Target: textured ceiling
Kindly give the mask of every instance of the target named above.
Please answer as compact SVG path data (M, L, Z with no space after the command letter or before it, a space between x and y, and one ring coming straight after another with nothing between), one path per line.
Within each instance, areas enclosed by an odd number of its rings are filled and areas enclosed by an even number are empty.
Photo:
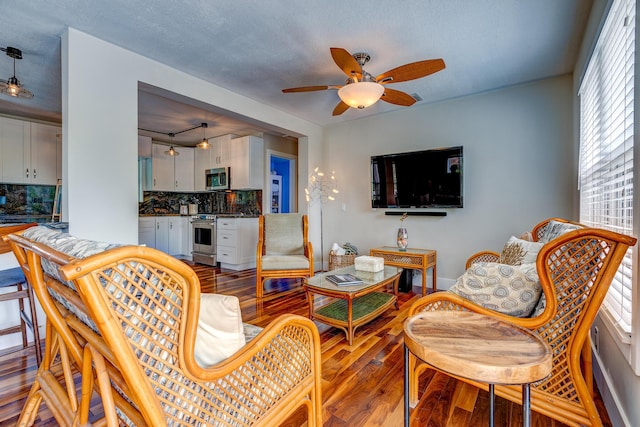
M382 102L363 110L349 110L339 117L332 117L331 112L339 100L336 91L283 94L280 89L297 86L344 84L345 77L330 56L329 47L342 47L352 53L366 51L372 56L365 70L375 75L403 64L425 59L444 58L447 68L423 79L393 84L393 88L422 97L416 105L444 100L572 72L592 0L400 0L393 2L326 0L237 0L233 1L171 0L27 0L3 1L3 12L0 16L0 46L17 47L23 51L23 59L17 62L16 76L36 95L32 100L17 100L3 95L0 99L0 113L56 120L61 120L60 38L67 25L319 125L327 125L405 108ZM228 119L206 109L188 108L180 115L181 105L149 93L140 103L139 126L164 131L178 131L211 120L206 136L215 136L233 129L244 134L262 130L235 119ZM12 76L12 59L3 55L0 59L0 79ZM167 111L171 111L173 129L167 129ZM202 131L197 131L191 139L200 139Z

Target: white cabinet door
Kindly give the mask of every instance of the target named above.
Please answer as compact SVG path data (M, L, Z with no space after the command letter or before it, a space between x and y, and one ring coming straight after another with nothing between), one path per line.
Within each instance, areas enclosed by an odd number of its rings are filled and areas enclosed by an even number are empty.
M192 248L190 236L191 232L189 217L183 216L185 217L169 217L169 254L174 256L189 257L191 253Z
M156 224L155 239L156 249L169 254L169 217L155 217L155 226Z
M204 149L196 147L194 153L194 191L206 191L206 182L205 171L208 169L214 168L210 159L211 153L211 148Z
M231 159L230 163L231 169L230 176L231 189L263 189L264 185L264 146L263 139L255 136L247 136L245 137L233 139L230 144Z
M164 153L168 150L167 146L159 144L152 144L152 170L153 180L152 185L154 191L173 191L175 187L174 176L174 157Z
M60 128L55 126L37 123L31 123L30 168L31 166L30 183L45 185L55 185L58 177L58 170L57 165L62 162L58 157L58 135L60 132Z
M155 217L139 217L139 224L138 233L139 237L138 244L143 245L154 248L156 247L155 234L156 236L156 222Z
M27 183L31 179L30 158L30 123L25 121L0 117L0 140L1 170L2 182L9 183Z
M138 135L138 157L145 158L152 158L152 138L147 136Z
M210 151L211 149L210 157L212 168L225 167L230 166L230 147L231 135L225 135L210 139L211 146Z
M174 191L194 191L194 148L188 147L180 147L179 150L180 155L175 157L174 158L174 165L175 169L174 172L175 186Z

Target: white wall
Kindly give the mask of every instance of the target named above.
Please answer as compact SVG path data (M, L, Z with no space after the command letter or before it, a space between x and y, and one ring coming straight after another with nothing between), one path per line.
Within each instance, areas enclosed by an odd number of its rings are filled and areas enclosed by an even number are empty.
M552 216L567 217L572 214L574 185L571 77L566 76L483 94L425 106L416 106L393 113L353 121L325 129L327 170L335 170L340 190L337 201L323 206L325 249L333 242L355 244L361 253L367 253L371 247L394 244L400 217L384 216L384 209L372 210L370 199L370 156L378 154L413 151L430 148L462 145L464 149L464 209L434 209L448 212L446 217L409 217L404 223L409 233L409 246L437 250L438 288L446 288L463 272L466 258L474 252L485 249L500 251L509 237L531 229L538 222Z
M137 105L138 81L180 94L277 127L299 137L299 172L304 177L309 171L309 154L319 153L322 145L322 129L318 126L229 91L71 28L63 36L62 44L63 106L63 196L66 204L63 209L72 234L87 238L125 243L137 243L138 213L137 182ZM300 202L300 211L307 207Z

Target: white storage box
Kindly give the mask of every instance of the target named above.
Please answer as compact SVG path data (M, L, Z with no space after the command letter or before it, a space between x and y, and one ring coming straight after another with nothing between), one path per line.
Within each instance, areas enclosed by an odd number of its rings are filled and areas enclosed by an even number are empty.
M378 272L384 270L384 258L380 257L366 256L359 256L355 258L354 263L355 269L361 271L374 272L372 273Z

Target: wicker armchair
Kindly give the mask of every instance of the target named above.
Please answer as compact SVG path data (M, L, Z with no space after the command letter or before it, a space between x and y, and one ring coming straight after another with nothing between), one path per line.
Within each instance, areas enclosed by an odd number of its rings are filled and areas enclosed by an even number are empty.
M28 269L37 295L47 315L47 334L45 354L17 426L33 425L42 401L46 402L59 424L63 426L96 424L114 426L126 424L144 426L187 425L262 426L277 425L302 406L306 407L309 426L322 426L320 341L317 329L309 319L293 315L284 315L276 319L248 344L224 361L207 368L201 368L194 359L194 348L200 301L200 285L197 277L189 266L155 249L136 246L123 246L110 248L82 259L71 256L20 235L14 234L8 237L13 250ZM105 417L100 420L89 420L90 399L95 390L102 399ZM74 368L81 374L82 380L79 402L73 379Z
M308 216L295 213L289 214L269 214L259 217L258 241L256 255L256 295L259 300L264 296L264 281L272 278L299 278L310 277L314 275L314 263L312 245L308 238Z
M549 344L553 352L553 370L550 376L532 385L531 392L531 406L533 410L569 425L577 426L581 425L596 426L602 425L598 412L580 366L580 358L583 344L588 337L589 330L620 263L629 247L635 245L635 238L599 229L583 228L562 235L543 246L538 255L536 265L543 292L546 297L546 307L540 315L530 318L515 318L481 307L450 292L442 292L422 297L411 306L409 316L422 311L445 310L465 310L488 314L533 330ZM410 384L410 403L415 406L418 396L418 380L421 373L429 367L411 354L409 360ZM495 386L497 395L521 404L522 400L520 387L514 386ZM487 389L486 385L459 378L482 388Z

